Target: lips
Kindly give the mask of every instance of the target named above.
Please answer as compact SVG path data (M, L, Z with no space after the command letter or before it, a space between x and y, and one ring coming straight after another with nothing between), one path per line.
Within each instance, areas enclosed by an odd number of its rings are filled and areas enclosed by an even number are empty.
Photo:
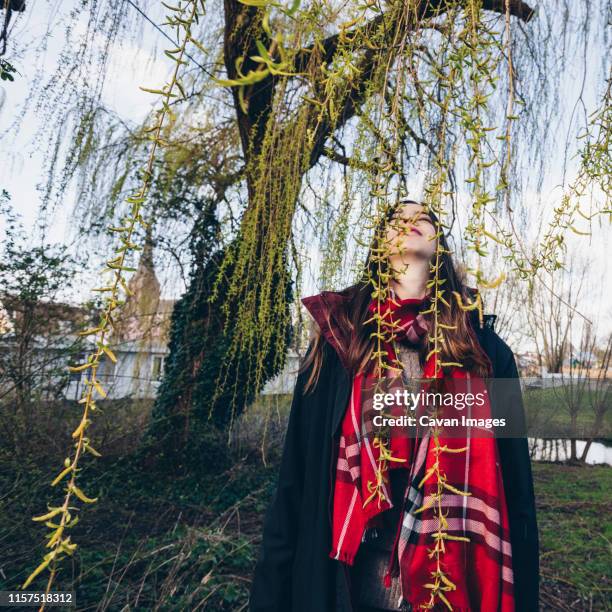
M412 227L410 231L411 234L412 232L416 233L420 236L422 236L422 234L416 227Z

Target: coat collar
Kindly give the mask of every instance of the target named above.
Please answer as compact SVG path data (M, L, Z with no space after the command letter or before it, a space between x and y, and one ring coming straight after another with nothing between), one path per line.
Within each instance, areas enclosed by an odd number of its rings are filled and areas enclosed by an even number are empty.
M324 291L316 295L306 297L301 300L319 327L323 336L336 352L344 369L348 371L349 367L346 358L346 351L350 337L349 332L342 323L340 316L342 312L349 305L349 296L346 290L338 292L330 291Z

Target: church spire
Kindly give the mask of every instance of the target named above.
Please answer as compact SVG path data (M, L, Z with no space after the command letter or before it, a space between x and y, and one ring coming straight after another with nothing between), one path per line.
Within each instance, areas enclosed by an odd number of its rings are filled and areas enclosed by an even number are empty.
M155 271L153 255L154 246L151 227L147 226L143 248L136 271L128 282L128 287L132 294L127 299L121 311L119 327L119 335L125 340L134 339L144 339L150 336L152 327L155 321L161 298L161 287Z

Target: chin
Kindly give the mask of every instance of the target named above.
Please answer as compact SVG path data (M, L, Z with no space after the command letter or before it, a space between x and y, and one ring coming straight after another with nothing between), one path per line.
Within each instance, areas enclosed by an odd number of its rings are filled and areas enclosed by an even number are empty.
M412 260L417 259L425 259L429 260L436 252L432 253L429 249L420 248L416 245L412 245L408 248L404 248L400 253L395 253L390 258L391 263L404 264L408 263Z

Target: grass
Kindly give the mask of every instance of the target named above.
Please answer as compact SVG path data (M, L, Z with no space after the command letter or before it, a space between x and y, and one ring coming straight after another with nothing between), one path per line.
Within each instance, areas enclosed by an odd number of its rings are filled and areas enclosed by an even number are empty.
M54 589L75 590L78 610L117 610L126 607L131 610L212 610L221 612L240 609L246 601L262 513L271 494L275 472L273 468L264 468L259 460L244 458L224 473L199 479L185 476L165 477L140 469L127 458L117 461L100 460L82 474L82 487L99 497L99 502L85 509L80 522L72 531L72 539L79 544L76 554L63 565ZM51 468L30 464L17 471L14 463L0 464L0 491L7 492L0 501L0 590L17 589L44 553L43 540L45 529L31 521L30 517L43 511L50 492L47 482ZM31 585L30 589L44 589L45 581L44 576ZM18 485L10 487L16 478Z
M210 473L162 475L142 467L130 455L108 456L92 461L81 474L83 489L100 501L84 510L81 522L74 528L73 539L80 545L75 555L63 565L55 588L76 591L78 610L208 610L219 612L246 610L251 575L260 539L263 514L271 497L277 473L280 442L290 397L267 399L246 418L237 434L240 442L233 446L229 469ZM604 466L576 466L536 462L534 471L541 544L541 610L611 610L610 568L612 531L609 508L612 497L612 468ZM48 486L61 460L0 457L0 590L17 589L44 553L44 528L29 519L43 510L52 496L61 494ZM30 588L44 589L44 576ZM272 419L262 417L272 406Z
M572 466L547 463L534 463L534 474L541 544L541 594L546 610L591 610L600 611L612 609L612 582L610 578L612 553L612 525L610 505L612 498L612 468L608 466Z

